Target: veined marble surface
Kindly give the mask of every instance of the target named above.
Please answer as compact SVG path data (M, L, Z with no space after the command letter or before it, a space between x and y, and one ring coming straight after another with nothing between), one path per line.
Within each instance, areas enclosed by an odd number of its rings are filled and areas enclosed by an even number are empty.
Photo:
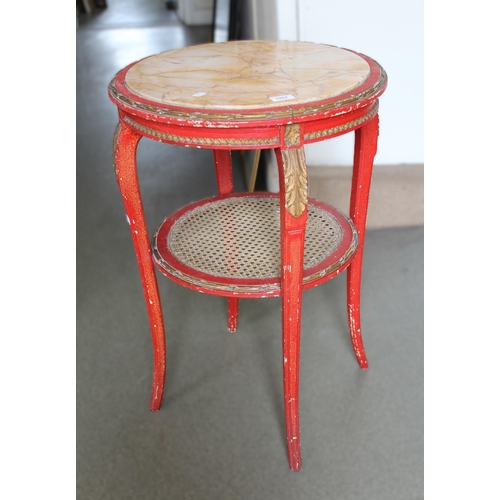
M370 74L369 64L362 58L351 52L336 47L308 42L274 41L233 41L222 43L214 43L192 46L155 55L138 62L127 72L125 81L130 90L137 95L152 101L167 105L192 107L206 109L243 109L277 107L286 104L303 104L334 97L361 85Z

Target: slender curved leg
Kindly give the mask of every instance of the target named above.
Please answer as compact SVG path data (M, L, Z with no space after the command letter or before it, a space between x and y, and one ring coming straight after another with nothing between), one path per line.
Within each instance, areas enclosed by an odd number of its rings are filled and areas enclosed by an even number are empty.
M289 467L296 472L302 467L300 444L299 397L300 330L301 326L302 286L305 235L307 216L307 176L303 147L292 149L275 150L280 174L281 267L282 325L283 368L284 388L284 400Z
M141 135L120 122L116 129L114 142L115 170L118 183L124 204L130 228L145 296L152 337L154 360L152 391L150 403L150 410L155 411L160 409L164 388L166 364L166 347L164 325L159 292L152 257L149 235L144 214L136 166L136 151Z
M228 150L214 150L214 157L216 172L218 192L221 195L232 193L234 189L233 186L232 167L231 162L231 152ZM231 332L235 332L237 328L238 318L238 298L232 297L228 297L228 330Z
M355 355L359 364L362 369L368 369L368 362L364 350L361 331L360 308L360 297L363 250L369 194L374 157L377 149L378 129L378 114L355 132L355 142L354 159L350 205L350 216L358 230L359 238L358 250L347 270L347 311L351 339Z

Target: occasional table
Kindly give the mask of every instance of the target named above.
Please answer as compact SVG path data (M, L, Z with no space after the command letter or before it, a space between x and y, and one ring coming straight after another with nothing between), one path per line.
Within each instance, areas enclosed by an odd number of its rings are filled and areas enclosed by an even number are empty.
M329 45L286 41L232 41L191 46L154 55L133 63L118 72L109 85L109 96L118 109L119 121L114 138L115 170L135 249L149 317L154 357L153 383L150 407L153 411L160 409L165 381L166 349L163 314L154 267L170 279L191 289L228 298L228 329L236 331L239 298L281 297L284 394L284 400L289 467L293 470L301 469L299 410L299 363L302 291L327 281L346 269L347 277L347 321L355 355L361 368L369 367L362 343L360 319L360 290L364 237L373 162L377 147L379 97L387 86L387 75L378 63L363 54ZM191 204L168 216L152 235L148 232L137 174L136 149L142 137L180 146L213 149L218 196ZM355 133L352 182L349 217L326 204L308 197L308 180L304 145L349 133ZM279 192L233 193L231 151L274 149L279 173Z

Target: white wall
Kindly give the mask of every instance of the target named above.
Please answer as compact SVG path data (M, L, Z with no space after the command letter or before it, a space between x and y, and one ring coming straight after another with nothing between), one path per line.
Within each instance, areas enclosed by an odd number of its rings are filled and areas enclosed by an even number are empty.
M294 0L242 0L243 7L242 10L242 30L244 38L249 38L264 40L298 40L298 23L297 16L299 9Z
M354 2L337 2L333 0L246 0L245 13L247 17L245 33L256 39L296 40L330 44L351 49L368 55L382 65L388 74L388 88L380 100L380 132L378 152L375 160L376 164L424 163L423 117L423 0L358 0ZM306 156L309 166L352 166L353 134L348 134L339 138L306 146Z
M190 26L195 25L208 25L212 23L213 19L213 0L178 0L177 5L177 13L181 21L185 24Z

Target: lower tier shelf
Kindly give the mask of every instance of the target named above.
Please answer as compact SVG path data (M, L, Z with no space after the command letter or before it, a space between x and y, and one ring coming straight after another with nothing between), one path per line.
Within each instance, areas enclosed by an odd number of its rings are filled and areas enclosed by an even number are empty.
M163 222L153 237L152 246L155 265L165 275L181 285L209 294L237 297L276 297L281 295L280 211L278 194L270 193L243 193L216 197L191 204L176 212ZM303 289L315 286L333 277L345 269L356 252L358 244L358 233L351 220L329 205L309 198L304 254Z

